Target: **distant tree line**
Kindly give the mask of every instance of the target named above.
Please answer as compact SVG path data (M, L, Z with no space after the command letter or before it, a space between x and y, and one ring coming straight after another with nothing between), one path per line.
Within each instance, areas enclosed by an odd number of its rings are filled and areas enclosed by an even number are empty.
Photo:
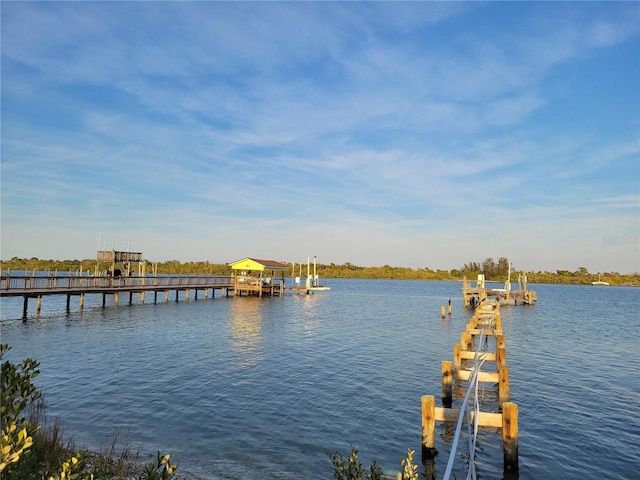
M465 277L474 281L481 272L488 281L504 282L507 278L510 262L502 256L496 260L488 258L481 262L470 261L458 269L447 270L424 268L395 267L388 265L369 267L358 266L347 262L341 265L316 263L316 273L323 278L386 279L419 280L445 280L458 281ZM526 271L528 283L562 284L588 284L599 279L614 285L640 285L640 273L622 274L615 272L589 273L585 267L580 267L575 271L557 270L554 272ZM29 258L14 258L0 262L2 270L34 271L93 271L97 265L95 259L74 260L41 260L35 257ZM217 264L206 261L190 262L181 262L175 259L162 262L147 263L145 270L147 274L152 274L152 266L156 266L158 274L203 274L232 275L230 264ZM307 277L307 265L295 264L294 271L290 269L284 272L286 277L297 276ZM512 270L512 282L517 282L519 274L524 272Z

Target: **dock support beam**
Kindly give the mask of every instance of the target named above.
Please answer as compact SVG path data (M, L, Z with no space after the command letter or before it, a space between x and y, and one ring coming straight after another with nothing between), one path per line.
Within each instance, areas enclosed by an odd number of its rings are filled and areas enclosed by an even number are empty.
M434 458L438 453L435 447L435 397L432 395L425 395L421 397L422 413L422 461L423 463Z
M442 373L442 399L444 407L451 408L452 404L452 380L453 376L452 367L452 361L443 361L441 365Z
M498 387L499 391L499 404L502 405L510 400L509 372L509 369L505 367L506 368L500 368L498 372L499 383Z
M460 344L454 344L453 349L453 356L454 360L453 362L453 366L455 370L460 370L461 366L461 348Z
M38 296L37 297L37 303L36 310L36 314L39 315L41 310L41 304L42 296L40 295Z
M516 403L506 402L502 406L502 410L503 424L502 428L503 440L504 462L504 472L517 473L519 468L518 455L518 407Z

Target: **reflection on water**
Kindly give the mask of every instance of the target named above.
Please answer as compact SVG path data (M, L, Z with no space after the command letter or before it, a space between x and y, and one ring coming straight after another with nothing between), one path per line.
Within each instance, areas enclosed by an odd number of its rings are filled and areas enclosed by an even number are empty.
M322 317L319 309L322 305L324 295L320 294L312 294L310 295L300 295L301 298L296 303L299 309L299 321L297 324L301 331L310 336L314 334L318 329L318 323Z
M232 349L237 353L234 363L236 367L241 369L256 365L264 359L264 352L262 346L262 325L263 327L262 299L258 298L249 297L247 298L234 298L230 307L230 326L232 338L231 345Z

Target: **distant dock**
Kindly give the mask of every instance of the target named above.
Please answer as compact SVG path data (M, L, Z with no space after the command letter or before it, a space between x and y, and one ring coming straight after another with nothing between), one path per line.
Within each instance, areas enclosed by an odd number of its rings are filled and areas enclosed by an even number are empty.
M519 275L518 283L519 287L517 290L511 290L510 274L505 284L505 288L487 288L484 275L480 274L474 285L466 276L463 280L463 301L466 308L470 307L474 308L489 298L495 297L501 304L523 304L530 305L537 302L537 292L527 289L527 281L526 274Z

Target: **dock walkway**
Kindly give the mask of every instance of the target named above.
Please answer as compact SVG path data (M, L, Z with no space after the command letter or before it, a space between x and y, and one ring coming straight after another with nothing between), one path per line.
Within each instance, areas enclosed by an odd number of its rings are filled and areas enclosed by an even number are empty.
M168 300L170 290L175 292L177 301L179 292L186 292L187 299L193 289L196 300L199 291L204 291L205 299L210 291L215 297L215 290L221 291L223 295L228 296L233 289L233 277L221 275L180 275L113 277L109 276L51 275L46 276L32 275L19 275L3 274L0 278L0 297L13 297L20 296L24 298L23 319L27 317L28 302L30 298L35 298L37 302L37 311L40 311L42 297L52 295L66 295L68 310L71 296L76 296L80 297L80 309L84 304L84 295L89 294L103 294L103 307L106 303L106 295L113 295L114 300L117 305L121 293L129 293L129 303L131 303L133 294L140 294L143 302L146 292L153 292L155 302L159 291L165 293L165 300Z

